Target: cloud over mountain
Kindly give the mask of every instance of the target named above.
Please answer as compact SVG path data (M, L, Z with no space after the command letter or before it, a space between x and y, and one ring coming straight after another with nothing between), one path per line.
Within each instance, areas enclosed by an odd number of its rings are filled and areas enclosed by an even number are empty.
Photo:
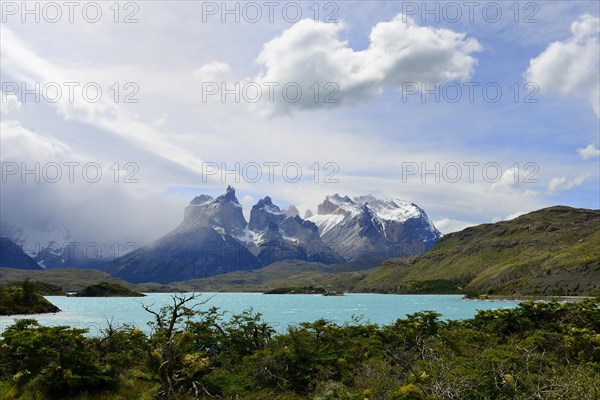
M401 88L403 82L425 83L431 85L470 78L477 61L472 54L482 49L476 38L467 38L465 34L442 28L419 26L413 19L399 13L392 20L376 23L370 32L368 49L353 50L347 41L340 37L346 26L342 23L323 23L306 19L298 22L279 36L264 44L256 62L265 69L254 79L258 82L275 82L282 86L290 82L297 83L305 92L298 102L286 101L280 91L274 91L281 96L269 105L269 113L288 113L293 109L308 109L344 103L355 103L367 100L380 93L387 87ZM320 85L321 95L333 93L330 100L339 100L334 103L328 103L322 98L315 102L314 89L308 90L315 82ZM340 92L335 92L333 86L326 87L327 83L336 85Z

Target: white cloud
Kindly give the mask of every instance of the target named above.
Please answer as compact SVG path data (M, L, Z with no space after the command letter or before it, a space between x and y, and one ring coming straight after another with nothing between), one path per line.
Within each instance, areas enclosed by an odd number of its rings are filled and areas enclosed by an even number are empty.
M345 103L356 103L368 100L388 87L401 88L403 83L425 83L430 85L468 79L472 74L477 61L471 54L482 49L476 40L448 29L419 26L409 17L399 14L390 21L377 23L371 30L369 48L357 52L339 37L346 26L342 23L323 23L310 20L302 20L265 44L256 61L265 70L253 79L258 82L275 82L280 84L275 93L275 101L269 104L268 113L288 113L293 109L309 109ZM299 84L303 91L301 99L296 103L285 101L281 93L281 88L290 81ZM331 97L340 103L325 103L323 95L335 92L333 87L325 88L326 83L334 83L340 90ZM320 85L321 97L315 102L314 90L309 88L316 82ZM290 91L289 97L294 97L295 93Z
M62 96L52 105L57 108L57 112L66 120L76 120L91 125L127 139L144 150L188 170L196 173L201 170L202 160L193 154L190 150L175 144L163 136L160 131L151 123L146 123L135 115L127 112L121 103L117 103L108 96L103 97L97 102L93 103L77 97L74 101L69 101L68 96ZM37 82L61 82L74 81L70 77L73 66L65 64L54 63L42 57L34 51L12 31L8 27L0 26L1 35L4 39L0 52L6 71L26 83L31 87ZM80 69L77 82L95 82L89 76L93 70Z
M228 64L220 61L215 60L205 64L194 72L194 78L201 81L211 81L215 80L217 76L230 71L230 68Z
M579 155L583 160L587 160L588 158L599 157L600 155L600 149L596 147L592 144L590 144L586 147L577 149Z
M50 161L55 158L63 156L71 151L70 146L52 137L41 135L23 127L18 121L12 120L0 121L0 131L3 133L0 137L0 142L2 145L2 150L0 154L3 160L22 160L23 156L27 155L29 161Z
M35 132L23 126L17 120L0 121L0 141L2 169L2 188L0 192L1 220L21 226L52 218L66 225L77 240L102 242L107 241L146 243L165 233L179 222L183 205L179 198L164 196L162 187L149 188L138 183L126 183L121 173L116 183L114 165L110 159L99 159L80 152L64 142L40 132ZM144 176L143 172L135 175L136 178Z
M447 218L443 218L433 221L434 224L437 229L444 234L460 231L470 226L476 225L476 224L460 220L453 219Z
M503 173L501 179L495 182L491 185L492 190L497 189L513 189L518 188L522 186L522 176L527 175L527 172L513 167L511 167L506 169Z
M249 220L251 210L253 205L255 205L257 201L254 197L247 194L246 194L239 200L241 205L242 205L244 215L247 221L248 220Z
M520 198L529 197L536 197L540 193L532 188L538 183L534 178L527 178L531 175L531 171L526 171L528 170L512 167L508 167L503 173L501 177L498 181L491 184L490 189L491 192L498 193L502 192L509 197L519 196Z
M14 94L10 93L5 93L0 90L0 114L6 116L21 108L22 104L19 100Z
M570 28L572 33L571 37L564 41L557 41L550 44L541 54L530 60L530 65L525 75L528 81L537 83L542 91L555 92L564 96L578 96L587 98L591 104L597 116L600 117L600 78L598 72L600 66L599 41L598 36L600 32L600 18L589 15L583 15L572 23Z
M494 223L502 221L506 221L511 220L520 216L526 213L527 212L521 211L517 211L519 212L512 213L504 217L496 217L492 218L491 222Z
M548 186L548 190L551 194L560 191L569 190L582 184L591 174L588 173L577 176L577 177L573 179L569 179L564 177L553 178L550 182Z

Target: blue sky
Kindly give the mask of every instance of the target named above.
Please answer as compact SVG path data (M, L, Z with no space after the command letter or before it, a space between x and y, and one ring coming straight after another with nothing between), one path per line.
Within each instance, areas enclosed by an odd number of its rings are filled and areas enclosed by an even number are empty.
M255 2L264 14L252 24L240 10L240 22L221 21L220 2L142 2L121 3L118 23L108 3L102 3L102 19L90 24L77 9L71 24L64 8L59 22L49 23L41 2L39 23L30 15L22 22L23 10L2 6L1 40L2 124L0 157L3 163L2 218L26 224L46 215L58 219L77 234L102 239L148 242L173 228L181 220L183 206L199 193L218 195L231 183L247 211L262 196L270 195L279 206L294 204L302 211L315 208L327 194L372 195L399 198L421 205L443 233L474 224L496 221L554 204L600 208L599 107L599 3L595 1L558 1L518 2L518 23L513 2L480 2L470 22L464 2L427 2L429 8L438 7L439 15L423 14L422 2L291 2L290 11L300 4L304 19L287 21L280 11L288 3L278 3L272 23L262 2ZM215 95L203 99L209 84L234 86L236 82L243 86L296 83L304 90L298 103L285 102L278 90L272 104L264 98L256 103ZM65 91L64 82L95 83L103 89L99 102L86 101L78 90L72 103L64 91L56 103L22 95L22 84L31 89L36 82L53 94L47 83L55 82ZM62 166L63 178L53 183L41 176L40 182L5 169L40 164L41 168L55 162ZM102 168L102 179L92 183L78 172L72 182L65 178L65 162L96 163ZM214 162L228 169L262 167L263 178L255 182L245 175L202 174ZM435 103L433 95L405 91L415 87L437 88L449 90ZM283 177L281 166L299 167L303 176L297 183ZM482 87L502 89L502 98L495 103L485 99ZM464 16L455 22L442 12L457 4ZM503 14L493 24L483 9L492 10L499 3ZM265 163L277 163L274 182L268 182ZM337 104L321 101L335 83ZM322 20L332 10L338 22L314 21L315 8ZM317 81L321 96L316 103L309 85ZM134 88L136 103L124 103L122 98ZM138 23L123 23L123 17L132 11ZM463 90L459 101L452 102L455 88ZM118 103L114 97L114 82L121 92ZM468 88L473 87L474 101L468 100ZM452 179L458 165L462 179ZM321 171L315 183L315 165ZM466 178L472 166L473 180Z

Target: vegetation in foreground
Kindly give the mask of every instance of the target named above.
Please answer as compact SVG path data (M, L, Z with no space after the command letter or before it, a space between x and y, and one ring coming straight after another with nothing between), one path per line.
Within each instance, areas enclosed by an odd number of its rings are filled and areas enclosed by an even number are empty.
M5 330L0 341L0 399L240 399L389 400L416 399L597 399L600 395L600 305L592 300L580 303L522 303L518 308L479 312L474 318L462 321L441 321L438 314L426 311L412 314L386 327L355 321L341 326L322 320L290 327L285 334L275 335L273 329L250 310L229 318L217 308L201 309L197 297L174 296L172 305L161 310L146 309L153 317L150 336L131 326L114 327L109 325L100 337L88 337L85 330L66 327L45 327L30 319L21 320Z
M40 314L41 313L53 313L58 312L61 310L35 291L38 285L26 279L25 281L15 284L0 286L0 315Z

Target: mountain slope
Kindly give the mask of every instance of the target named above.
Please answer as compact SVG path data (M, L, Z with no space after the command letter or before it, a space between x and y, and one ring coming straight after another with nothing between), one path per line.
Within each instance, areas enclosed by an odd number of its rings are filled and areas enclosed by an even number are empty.
M103 281L118 283L127 287L133 288L134 286L122 280L115 278L104 272L90 269L63 268L33 270L23 270L11 268L0 268L0 285L5 284L12 283L29 279L33 282L39 282L59 287L65 292L76 292L82 290L86 287Z
M263 291L278 287L296 287L311 286L351 292L414 293L460 293L475 292L508 295L584 295L600 292L600 211L557 206L532 212L512 220L466 228L462 231L447 235L428 252L416 257L389 260L378 267L376 259L329 265L295 260L276 262L266 267L249 271L234 271L221 275L178 282L162 286L154 284L139 285L137 290L160 291ZM0 273L0 281L21 280L28 276L33 279L63 285L64 277L50 276L55 272L70 276L79 270L25 271L6 269Z
M546 294L553 295L582 293L600 289L600 210L577 209L563 206L554 206L526 214L512 220L466 228L462 231L444 236L429 252L417 257L401 260L391 260L371 271L353 287L353 291L370 291L400 293L405 292L417 282L447 281L468 291L509 294Z
M19 246L9 239L5 237L0 237L0 267L5 267L29 270L38 270L42 269L35 260L26 254Z
M150 245L143 247L117 259L103 268L112 275L134 283L145 282L155 282L164 283L214 275L239 270L255 269L261 266L259 260L236 237L243 236L247 224L242 212L242 208L237 199L233 188L229 187L226 193L214 199L209 196L202 195L193 199L184 211L184 218L181 224L171 232Z

